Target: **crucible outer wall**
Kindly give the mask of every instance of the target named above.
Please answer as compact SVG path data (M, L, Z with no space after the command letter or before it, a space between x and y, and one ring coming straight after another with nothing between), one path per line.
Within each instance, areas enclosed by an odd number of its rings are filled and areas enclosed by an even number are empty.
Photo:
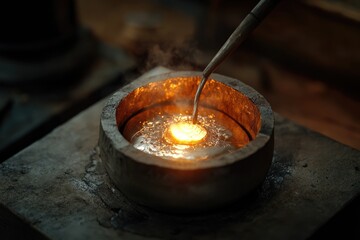
M171 161L142 152L134 148L121 134L118 129L135 112L154 103L176 99L191 101L201 77L201 72L172 72L146 78L140 78L116 92L108 101L102 112L101 118L99 144L101 159L110 177L117 187L128 197L138 203L161 211L173 213L193 213L209 211L237 201L262 183L270 166L272 160L274 144L273 139L274 117L270 106L266 100L256 91L238 80L215 74L211 76L200 102L211 106L227 113L243 124L253 138L251 142L244 147L234 152L202 161ZM225 102L233 99L230 94L239 94L236 102ZM150 85L154 92L143 90ZM162 82L166 84L158 84Z

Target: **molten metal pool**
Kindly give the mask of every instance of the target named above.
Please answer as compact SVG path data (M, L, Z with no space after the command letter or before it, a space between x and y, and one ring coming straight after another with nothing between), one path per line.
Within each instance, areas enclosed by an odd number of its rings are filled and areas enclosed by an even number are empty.
M125 124L123 132L124 137L136 148L146 153L155 155L169 160L182 161L190 160L194 161L199 160L204 160L222 154L229 153L246 145L250 140L248 135L239 124L228 116L216 110L203 107L200 108L198 124L192 124L191 117L192 105L178 104L164 104L150 108L134 116Z
M182 121L175 123L173 123L166 129L165 136L168 140L169 138L169 143L174 144L188 145L192 145L196 144L200 142L204 139L207 134L207 130L200 124L194 124L191 122L187 120L188 121Z

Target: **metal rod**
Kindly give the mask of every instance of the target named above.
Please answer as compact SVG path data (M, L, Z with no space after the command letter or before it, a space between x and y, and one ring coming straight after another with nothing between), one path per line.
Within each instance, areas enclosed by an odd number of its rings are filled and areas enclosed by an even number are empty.
M199 98L203 88L208 78L213 71L234 51L260 23L273 8L279 0L261 0L243 20L227 40L221 48L206 67L203 72L202 79L197 89L194 99L194 104L192 116L192 122L195 124L197 121Z

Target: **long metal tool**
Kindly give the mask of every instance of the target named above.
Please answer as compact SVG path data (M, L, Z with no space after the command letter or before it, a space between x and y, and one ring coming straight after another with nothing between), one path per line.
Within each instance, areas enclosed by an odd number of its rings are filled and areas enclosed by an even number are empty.
M260 23L279 1L280 0L261 0L253 9L243 20L227 40L221 48L210 62L206 67L203 72L203 76L201 81L196 92L194 100L194 104L192 118L194 125L197 121L199 98L203 88L208 78L213 71L234 51Z

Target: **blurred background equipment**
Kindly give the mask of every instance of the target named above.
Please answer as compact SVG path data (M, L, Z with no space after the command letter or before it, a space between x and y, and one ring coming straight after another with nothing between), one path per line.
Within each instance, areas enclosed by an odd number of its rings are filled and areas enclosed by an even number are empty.
M4 1L0 3L0 100L0 150L1 162L27 145L31 143L86 107L110 93L115 85L120 83L126 72L134 68L134 60L120 49L114 49L98 41L88 29L82 27L78 22L76 3L72 0L16 1Z

